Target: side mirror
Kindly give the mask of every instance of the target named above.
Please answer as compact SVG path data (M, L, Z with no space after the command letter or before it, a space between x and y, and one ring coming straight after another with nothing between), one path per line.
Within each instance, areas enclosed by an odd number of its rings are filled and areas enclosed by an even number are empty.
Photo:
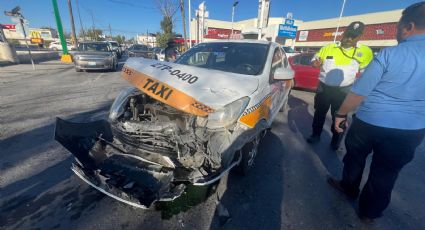
M281 67L276 69L273 78L275 80L292 80L294 77L294 71L290 68L285 68Z

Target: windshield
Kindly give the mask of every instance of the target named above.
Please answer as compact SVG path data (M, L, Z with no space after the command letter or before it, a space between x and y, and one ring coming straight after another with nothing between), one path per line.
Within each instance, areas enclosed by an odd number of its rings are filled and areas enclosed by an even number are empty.
M222 42L218 43L206 43L198 45L186 52L179 58L176 61L176 63L204 68L249 75L257 75L261 73L266 62L269 45L265 44L251 43L243 43Z
M109 49L109 45L106 43L80 43L78 46L78 50L81 51L95 51L106 52L110 51Z
M148 47L144 45L135 45L131 48L134 50L143 51L147 51L148 49Z
M110 42L111 46L115 48L115 47L119 47L118 43L112 42Z
M284 49L285 53L295 53L295 50L290 47L285 46L281 47Z

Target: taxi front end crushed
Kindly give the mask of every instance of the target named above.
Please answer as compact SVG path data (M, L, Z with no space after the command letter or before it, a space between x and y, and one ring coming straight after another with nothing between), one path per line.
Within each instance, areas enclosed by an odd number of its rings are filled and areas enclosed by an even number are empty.
M153 98L136 88L128 88L118 96L111 108L108 121L103 120L87 123L73 123L58 118L56 124L55 139L76 157L76 162L71 166L74 173L87 183L102 192L122 202L141 208L148 208L156 201L170 201L180 196L188 184L203 185L213 183L240 161L240 154L236 154L248 140L254 138L258 130L252 129L248 130L236 122L238 117L245 109L249 101L247 97L243 98L231 104L220 113L216 119L225 119L230 117L225 128L214 124L214 112L208 117L198 116L178 110Z

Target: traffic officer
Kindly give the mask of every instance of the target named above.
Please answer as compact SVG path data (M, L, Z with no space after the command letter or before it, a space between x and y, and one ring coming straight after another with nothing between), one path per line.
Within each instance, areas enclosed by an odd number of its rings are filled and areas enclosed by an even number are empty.
M359 21L354 21L347 27L339 44L330 44L322 48L315 56L312 61L313 66L321 69L319 78L320 82L318 86L314 100L314 105L315 111L312 126L312 132L311 137L307 138L307 142L312 143L318 142L325 122L327 112L331 107L331 113L333 121L331 128L333 134L331 144L332 150L338 150L343 134L335 131L334 127L335 113L339 108L355 80L359 70L363 69L370 63L373 58L373 52L368 46L362 45L357 43L364 30L364 24Z
M403 167L413 159L417 148L424 139L425 134L425 26L425 1L421 1L408 7L403 11L397 27L397 38L399 45L383 49L365 70L363 75L353 86L336 115L335 128L337 132L344 132L340 127L341 123L346 124L347 113L357 110L346 137L345 144L347 152L343 159L344 165L342 179L341 181L329 177L328 182L335 188L343 192L351 198L356 198L359 194L362 177L368 155L373 153L369 174L359 197L359 216L368 222L381 216L391 200L391 193L399 173ZM400 194L401 199L409 194L401 192Z

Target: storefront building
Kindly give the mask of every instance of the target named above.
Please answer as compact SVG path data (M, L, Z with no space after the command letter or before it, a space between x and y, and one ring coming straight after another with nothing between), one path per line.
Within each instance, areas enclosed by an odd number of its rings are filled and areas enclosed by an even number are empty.
M270 41L274 41L286 46L291 46L300 51L315 51L328 44L333 42L335 37L337 26L340 25L336 39L338 42L346 28L352 21L361 21L366 24L364 35L360 38L360 43L370 46L375 52L385 47L392 46L397 44L396 35L397 22L401 16L402 10L396 10L372 13L343 17L340 22L338 18L310 21L295 20L294 25L299 27L295 38L278 37L278 31L279 25L284 23L285 18L281 17L270 18L267 28L263 29L262 38ZM232 23L227 21L208 19L206 33L201 39L199 36L199 26L196 19L192 20L191 29L192 39L198 42L222 39L237 39L246 34L251 34L258 37L257 18Z
M364 33L361 37L359 43L370 46L375 52L385 47L392 46L397 44L396 37L397 23L401 15L402 10L393 10L395 11L390 11L366 14L344 17L341 20L336 39L336 42L340 40L347 26L354 21L360 21L366 24ZM296 50L303 51L316 51L321 47L334 41L339 18L334 18L332 19L321 20L306 22L304 22L299 26L295 43Z

